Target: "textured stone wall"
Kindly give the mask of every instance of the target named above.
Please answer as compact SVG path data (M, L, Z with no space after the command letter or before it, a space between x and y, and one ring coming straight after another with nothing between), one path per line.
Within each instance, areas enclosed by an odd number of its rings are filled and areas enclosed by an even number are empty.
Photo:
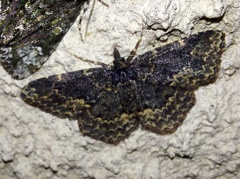
M97 1L93 13L87 35L84 36L89 10L84 13L81 25L82 41L79 29L78 19L51 57L38 72L26 79L19 81L12 79L0 66L0 179L19 178L23 179L42 178L48 179L70 178L95 178L99 179L108 178L195 178L240 178L240 71L240 31L239 27L240 19L240 2L236 0L152 0L105 0L109 8ZM76 122L68 119L60 119L24 103L19 96L22 87L32 80L42 77L87 68L94 67L93 64L84 62L72 56L68 52L93 60L109 64L113 59L113 48L117 46L122 56L128 56L140 37L142 27L146 25L150 28L143 28L143 38L136 54L141 54L149 50L197 32L213 29L217 29L226 33L226 50L223 54L221 67L217 81L207 86L199 88L196 92L196 103L181 126L173 135L162 136L138 129L132 133L130 137L116 146L106 144L81 135Z

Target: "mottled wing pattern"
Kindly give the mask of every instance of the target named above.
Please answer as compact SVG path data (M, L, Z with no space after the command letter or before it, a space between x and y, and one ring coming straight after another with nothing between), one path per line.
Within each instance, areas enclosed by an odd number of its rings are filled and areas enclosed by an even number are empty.
M39 69L42 65L49 57L77 17L85 0L30 0L3 0L1 5L0 24L0 61L5 70L15 79L22 79L27 77Z
M138 126L135 119L135 114L126 113L123 108L122 103L125 103L119 95L117 87L112 86L111 70L106 70L102 68L96 68L94 69L77 71L60 75L56 75L36 80L29 83L22 91L21 96L23 100L29 104L39 108L42 110L63 118L67 117L71 119L78 119L80 130L82 134L109 143L116 144L130 134L130 132Z
M145 107L139 114L140 119L142 128L153 132L159 134L167 134L175 132L176 130L182 123L186 117L187 114L194 105L195 103L195 98L194 91L185 90L177 88L167 86L163 86L155 89L150 89L145 91L146 93L144 94L146 101L144 101ZM146 97L149 96L149 98Z
M115 55L114 64L110 69L100 68L96 68L52 76L30 82L23 90L21 95L24 101L47 112L49 112L60 117L68 117L79 121L80 130L83 134L107 143L116 144L125 138L135 129L141 124L142 128L159 134L168 134L173 132L181 125L189 111L195 103L194 90L201 85L207 85L215 79L220 65L220 59L224 45L224 33L217 31L205 31L191 36L182 40L182 42L174 42L163 47L157 48L152 51L147 52L137 57L130 63L119 55Z
M140 89L138 90L143 92L144 99L143 103L145 109L139 113L143 128L161 134L173 133L182 123L189 111L195 103L195 99L194 90L200 85L206 85L213 81L217 77L217 73L219 69L221 60L220 60L224 44L224 39L225 35L219 31L206 31L189 37L182 40L182 42L175 42L165 46L155 49L137 57L134 61L132 65L137 72L140 80L144 80L144 83L138 82Z
M221 57L222 52L224 45L224 40L225 36L222 32L218 31L211 31L202 32L193 35L188 38L184 38L181 42L177 41L162 47L157 48L152 51L149 51L135 58L131 66L135 68L140 78L145 80L145 82L155 85L155 84L164 85L187 88L195 88L200 85L207 84L215 79L218 71L220 67Z

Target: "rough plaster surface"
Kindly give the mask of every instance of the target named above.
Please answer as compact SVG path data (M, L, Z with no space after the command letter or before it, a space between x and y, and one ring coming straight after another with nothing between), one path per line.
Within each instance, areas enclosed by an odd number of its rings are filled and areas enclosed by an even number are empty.
M171 178L240 178L240 58L240 2L236 0L131 0L104 0L109 6L96 2L93 14L88 31L87 37L81 42L78 20L73 26L52 56L39 71L27 79L20 81L13 80L0 66L0 179L18 178L27 179L94 178L100 179L107 178L140 178L144 179ZM109 145L80 135L77 122L58 118L27 105L20 99L19 95L22 87L32 80L54 74L86 68L93 67L93 64L85 63L71 56L67 51L89 59L109 63L113 60L112 54L114 46L118 48L123 56L127 56L134 47L140 36L143 24L147 24L149 28L144 28L143 39L137 53L140 54L156 47L188 35L194 33L208 29L219 29L226 33L227 48L222 57L222 62L219 77L215 83L198 89L196 93L197 102L188 115L182 126L172 135L162 136L138 129L127 139L116 146ZM83 21L81 25L82 33L84 33L89 10L83 16Z

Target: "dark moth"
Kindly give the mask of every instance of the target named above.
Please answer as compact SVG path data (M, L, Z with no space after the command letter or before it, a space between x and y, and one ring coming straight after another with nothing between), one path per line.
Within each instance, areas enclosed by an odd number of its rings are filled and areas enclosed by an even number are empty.
M0 21L0 62L6 71L15 79L22 79L27 77L40 68L49 57L77 17L83 5L88 0L2 0L1 4Z
M120 57L116 52L114 61L112 66L108 68L104 67L87 69L39 79L31 82L23 88L21 95L22 99L27 103L59 117L74 119L78 120L80 130L82 134L111 144L116 144L127 137L134 130L140 125L145 129L160 134L167 134L172 133L181 125L187 114L195 103L195 99L194 90L201 85L207 85L215 80L220 67L221 57L224 45L224 33L217 31L207 31L192 35L188 38L184 38L181 42L177 41L162 47L157 48L140 55L130 62Z

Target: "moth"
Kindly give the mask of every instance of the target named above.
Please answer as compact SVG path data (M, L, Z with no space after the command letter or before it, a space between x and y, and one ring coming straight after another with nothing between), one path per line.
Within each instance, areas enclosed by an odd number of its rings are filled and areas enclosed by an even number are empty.
M164 135L173 133L181 125L190 109L195 105L195 99L194 90L201 86L214 82L220 67L221 57L223 51L225 34L220 31L209 30L192 35L188 38L183 38L181 42L177 41L164 46L156 48L134 58L124 58L120 56L118 50L115 49L113 65L76 71L58 75L42 78L31 82L23 88L21 95L22 99L27 103L44 111L62 118L69 118L78 121L80 132L84 135L111 144L117 144L130 135L130 133L140 126L145 130Z
M87 0L14 0L2 0L1 4L0 21L0 62L3 67L13 78L18 80L26 78L39 69L52 53L78 16L80 11Z

